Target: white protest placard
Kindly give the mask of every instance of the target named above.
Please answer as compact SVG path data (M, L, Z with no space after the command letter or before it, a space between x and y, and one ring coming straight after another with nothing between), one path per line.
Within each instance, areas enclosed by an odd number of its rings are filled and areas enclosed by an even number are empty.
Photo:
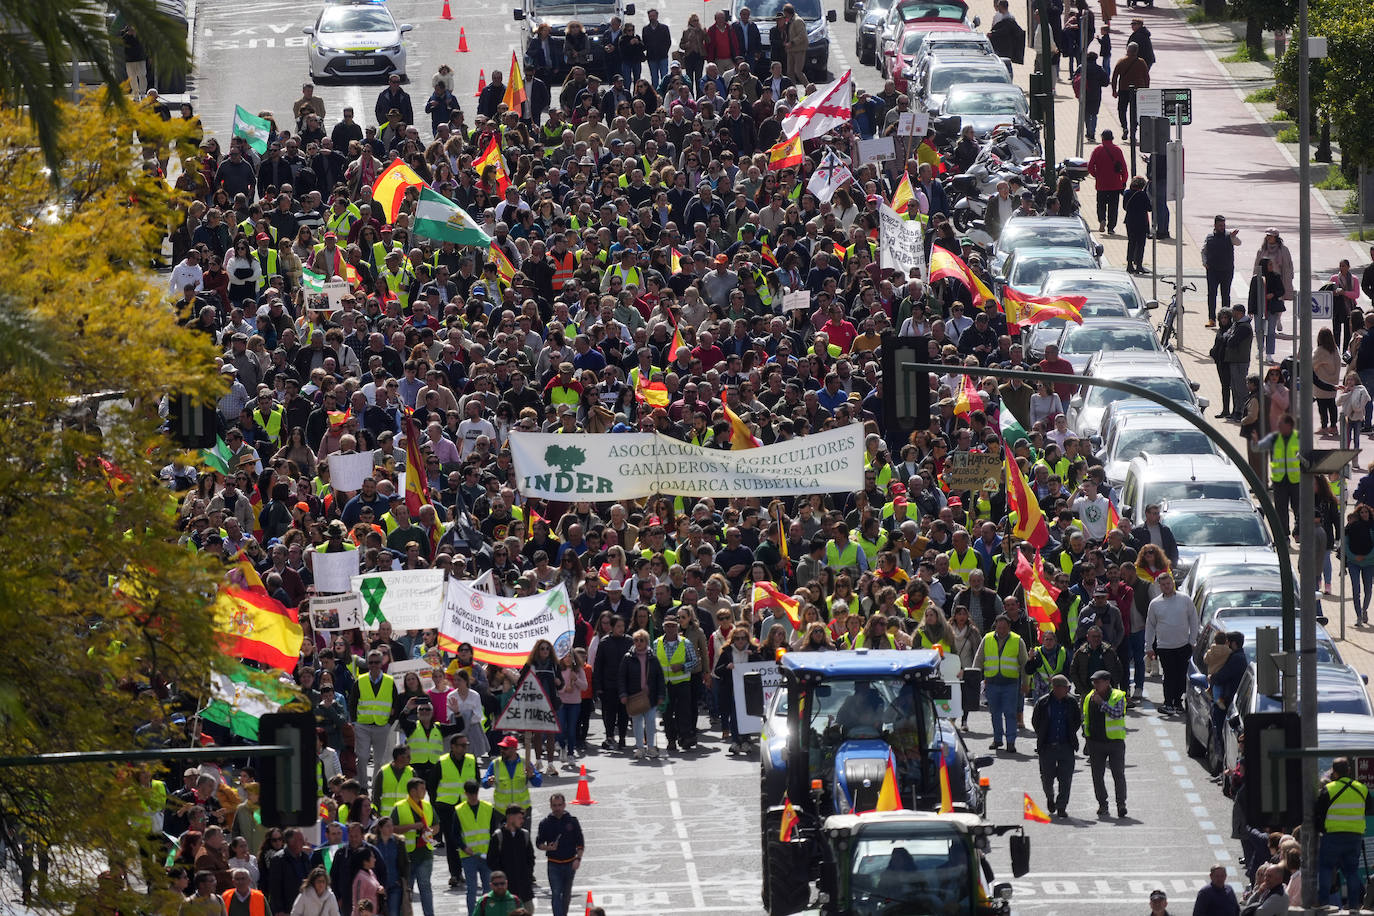
M928 129L929 119L929 112L922 110L898 114L897 134L903 136L919 136L924 137Z
M901 270L909 277L925 272L925 261L921 223L914 221L909 221L886 204L879 206L880 218L880 266L885 269Z
M422 659L411 659L393 660L386 672L393 677L399 690L403 688L405 675L414 671L421 679L422 688L425 684L425 679L433 667L429 661Z
M737 451L723 451L697 446L655 433L585 434L562 435L512 431L509 438L520 493L526 497L542 497L561 501L637 499L655 494L724 497L850 492L863 488L864 426L853 423L830 430L778 443Z
M327 632L359 628L363 627L362 600L357 593L347 592L333 595L317 595L310 598L309 609L313 629L317 632Z
M327 298L331 311L342 309L342 300L350 291L350 284L346 281L326 281L322 287L323 291Z
M744 674L756 671L760 673L764 698L763 706L766 712L773 697L782 686L783 680L781 670L774 661L761 661L742 664L736 664L732 672L734 687L734 698L739 730L743 734L761 733L763 722L762 718L749 715L746 710L745 701Z
M783 309L784 313L789 313L793 311L809 311L811 306L810 295L809 290L802 289L785 294L783 298Z
M349 592L351 588L351 579L358 574L361 551L349 550L332 553L326 553L313 549L309 554L315 589L321 593L334 593Z
M552 733L558 732L559 728L552 700L547 694L535 671L532 667L524 674L511 697L495 720L495 730Z
M384 621L391 623L394 631L437 627L441 617L445 588L445 572L437 570L405 570L355 576L350 580L351 590L360 594L363 602L363 627L374 630Z
M443 613L439 626L440 645L452 652L460 642L472 644L474 657L480 662L509 666L523 666L537 641L545 639L551 642L558 657L564 657L573 648L575 623L573 611L562 583L549 591L526 597L506 598L480 591L469 581L452 580L448 584Z
M895 158L895 146L893 136L858 141L858 153L860 162L864 163L885 161Z
M360 490L364 479L372 475L374 464L373 455L371 451L362 453L346 454L333 453L327 457L330 474L330 484L336 491L349 492Z

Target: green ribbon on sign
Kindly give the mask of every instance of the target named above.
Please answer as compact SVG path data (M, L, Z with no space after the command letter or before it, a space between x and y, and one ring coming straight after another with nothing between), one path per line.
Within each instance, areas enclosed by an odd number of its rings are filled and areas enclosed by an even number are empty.
M384 579L378 577L370 577L363 580L359 587L360 594L367 605L367 610L363 621L371 627L386 621L381 609L381 601L387 589Z

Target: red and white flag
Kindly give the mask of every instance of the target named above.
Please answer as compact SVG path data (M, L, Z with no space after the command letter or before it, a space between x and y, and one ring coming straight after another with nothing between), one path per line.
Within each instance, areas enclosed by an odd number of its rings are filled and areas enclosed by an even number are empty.
M851 120L854 89L851 72L847 70L837 81L821 86L801 100L782 122L782 136L789 137L799 134L802 140L817 138Z

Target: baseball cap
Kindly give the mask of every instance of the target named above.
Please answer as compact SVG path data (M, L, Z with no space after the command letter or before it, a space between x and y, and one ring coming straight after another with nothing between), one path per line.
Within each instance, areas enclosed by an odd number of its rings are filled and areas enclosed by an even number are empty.
M728 264L729 260L728 256L724 254L717 254L715 258L715 263L720 264Z

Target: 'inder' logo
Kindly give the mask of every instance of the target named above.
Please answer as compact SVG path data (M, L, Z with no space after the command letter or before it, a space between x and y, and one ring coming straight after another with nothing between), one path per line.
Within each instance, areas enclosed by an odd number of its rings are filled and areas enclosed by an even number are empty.
M613 492L613 481L605 477L575 471L587 461L584 449L573 446L550 445L545 449L544 458L545 465L559 469L557 473L526 475L524 488L560 494L600 494Z

